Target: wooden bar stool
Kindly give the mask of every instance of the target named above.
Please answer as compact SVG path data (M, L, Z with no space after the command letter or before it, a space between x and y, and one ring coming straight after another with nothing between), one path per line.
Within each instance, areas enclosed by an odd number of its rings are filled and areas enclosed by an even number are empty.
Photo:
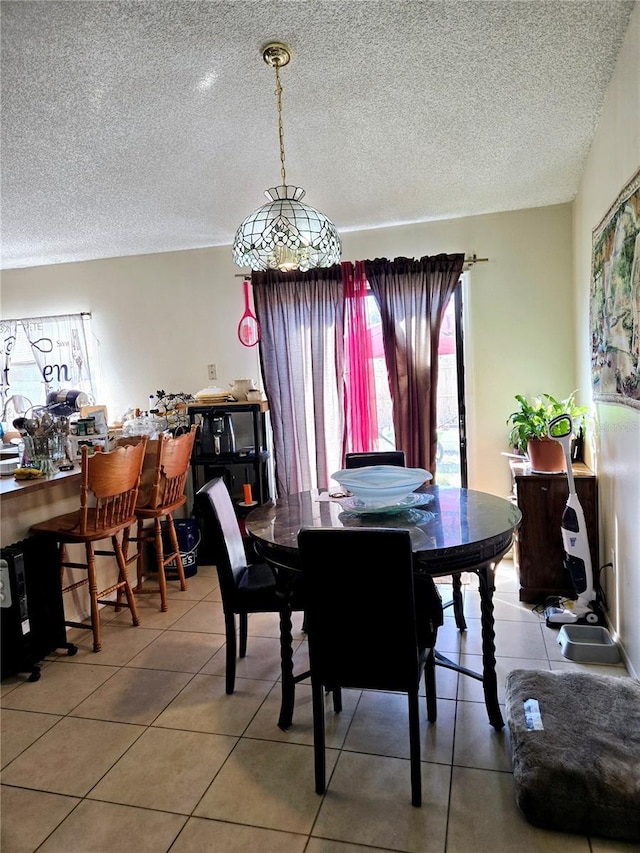
M186 503L185 487L197 426L193 424L189 432L176 437L165 435L150 443L145 466L149 471L149 458L155 449L155 461L153 483L150 490L141 488L135 514L137 520L136 537L131 536L129 530L124 533L123 549L128 564L135 560L137 565L137 584L134 590L135 594L160 594L162 612L168 611L166 566L174 560L181 591L188 589L173 519L174 512ZM146 587L144 551L146 542L152 542L154 546L158 586ZM165 519L170 545L170 553L164 553L161 519ZM129 541L137 542L137 553L127 558ZM153 519L153 525L144 526L147 519Z
M63 588L65 594L86 585L89 587L90 612L91 624L69 621L64 624L74 627L91 629L93 633L93 651L97 652L101 650L99 604L121 607L123 592L131 613L133 625L137 626L139 622L135 599L127 575L126 560L118 534L123 535L136 520L135 511L141 472L147 441L146 436L137 447L118 448L111 453L96 453L89 457L89 447L82 446L82 474L79 510L53 518L30 527L33 534L54 537L60 546L60 570L67 568L86 572L86 577ZM115 556L118 568L117 581L104 589L98 590L95 556ZM67 544L85 544L86 563L71 562L66 559ZM96 550L93 543L107 539L111 540L112 550ZM116 599L105 598L116 591Z

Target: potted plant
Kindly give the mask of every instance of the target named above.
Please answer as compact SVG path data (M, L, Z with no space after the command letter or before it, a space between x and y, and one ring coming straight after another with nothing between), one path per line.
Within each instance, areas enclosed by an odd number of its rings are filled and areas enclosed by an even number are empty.
M509 443L513 448L529 457L531 467L534 472L559 473L566 470L564 454L560 443L549 438L547 432L549 422L558 415L569 414L572 418L575 435L579 432L583 418L588 412L588 406L577 406L575 400L575 391L565 399L559 400L545 393L529 400L522 395L515 395L520 407L508 417L507 422L510 426Z

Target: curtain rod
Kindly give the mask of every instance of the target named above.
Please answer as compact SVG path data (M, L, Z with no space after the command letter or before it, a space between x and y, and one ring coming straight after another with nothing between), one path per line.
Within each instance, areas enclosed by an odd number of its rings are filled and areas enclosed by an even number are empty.
M9 318L3 321L8 323L10 322L26 320L33 321L44 319L55 319L61 317L72 316L76 316L92 318L92 315L91 311L84 311L80 312L72 312L60 315L43 315L36 317L27 317Z
M465 256L463 264L465 268L469 268L477 263L482 263L490 261L488 258L480 258L475 254L474 254L470 256ZM251 280L251 272L246 274L234 274L234 277L241 278L247 280Z
M464 261L464 266L472 266L477 263L482 263L490 261L488 258L479 258L475 253L469 257L465 256Z

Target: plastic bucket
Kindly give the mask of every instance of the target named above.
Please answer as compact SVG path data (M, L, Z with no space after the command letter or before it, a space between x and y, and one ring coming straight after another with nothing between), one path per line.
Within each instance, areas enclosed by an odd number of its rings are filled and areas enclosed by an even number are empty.
M190 577L197 573L197 550L200 543L200 533L197 521L193 519L174 519L174 525L185 576ZM164 554L170 554L172 549L169 535L168 522L161 522ZM176 570L176 560L171 560L166 566L166 571Z

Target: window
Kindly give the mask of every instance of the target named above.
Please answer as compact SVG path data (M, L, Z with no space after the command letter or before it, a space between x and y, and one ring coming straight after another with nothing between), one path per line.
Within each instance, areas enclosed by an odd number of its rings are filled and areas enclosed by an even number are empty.
M438 422L437 429L438 439L436 455L438 485L467 486L466 459L464 433L464 368L462 342L462 282L460 281L448 303L441 328L439 343L439 358L437 400Z
M8 386L10 390L9 396L17 395L25 397L32 405L42 403L44 399L44 383L22 324L18 324L16 329L15 342L10 355L10 361L7 371Z
M466 486L466 463L461 445L460 415L464 410L464 396L462 348L461 309L461 282L448 304L442 325L439 342L438 407L437 481L439 485ZM396 445L388 380L382 340L382 329L379 311L373 294L368 294L366 301L367 319L371 333L378 429L377 443L374 449L380 451L395 449Z
M25 412L30 406L45 406L49 392L65 389L81 390L95 398L95 360L89 313L2 321L0 325L2 344L2 420L11 423L16 416Z
M367 320L371 331L373 368L375 387L375 395L377 412L378 432L377 442L374 450L381 451L396 449L394 428L392 417L392 407L384 352L381 320L378 306L373 294L369 293L366 299Z

